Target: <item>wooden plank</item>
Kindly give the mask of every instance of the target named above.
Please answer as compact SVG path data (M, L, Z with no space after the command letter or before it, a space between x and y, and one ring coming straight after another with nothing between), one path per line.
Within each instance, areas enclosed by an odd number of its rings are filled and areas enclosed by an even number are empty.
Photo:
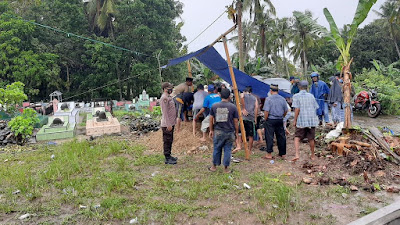
M350 141L351 144L355 144L363 147L371 147L371 144L363 142L351 140Z
M375 127L371 127L373 128L369 128L370 133L374 136L378 143L382 148L384 150L392 156L397 162L398 164L400 161L400 156L399 156L391 150L389 145L383 138L383 134Z

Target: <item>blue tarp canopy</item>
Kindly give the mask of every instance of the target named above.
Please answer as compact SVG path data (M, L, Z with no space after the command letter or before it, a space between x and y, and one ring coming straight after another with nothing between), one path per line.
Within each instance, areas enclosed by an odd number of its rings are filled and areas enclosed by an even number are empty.
M212 71L220 77L231 85L232 83L228 65L227 63L216 50L214 47L207 46L197 51L181 57L169 60L168 64L161 68L166 68L180 63L195 57ZM244 91L247 86L251 86L253 90L253 93L261 98L267 97L271 87L267 84L254 78L243 72L235 68L233 68L238 88L240 91ZM280 90L279 94L284 97L291 97L291 94Z

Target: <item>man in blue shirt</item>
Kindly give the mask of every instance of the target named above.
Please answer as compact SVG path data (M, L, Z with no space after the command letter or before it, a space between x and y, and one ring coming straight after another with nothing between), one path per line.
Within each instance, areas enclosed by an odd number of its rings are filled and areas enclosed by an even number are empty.
M208 91L209 93L204 100L203 104L203 108L199 111L195 117L195 120L198 120L201 114L205 112L208 114L210 109L211 109L212 105L221 101L221 97L218 94L218 89L213 86L215 85L210 84L208 87ZM204 142L205 140L206 142L206 136L207 128L209 128L210 119L209 115L207 115L202 122L201 129L203 136L200 140Z
M320 125L322 125L323 119L324 118L325 119L325 123L329 123L330 122L329 117L329 112L327 100L328 95L330 91L330 90L327 84L319 79L319 75L317 72L313 72L310 76L311 76L313 83L311 87L310 92L314 96L318 103L319 107L316 112L318 116L320 121Z
M274 135L276 135L277 143L279 152L279 156L283 158L286 154L286 138L283 120L286 115L288 111L287 103L285 99L278 94L279 88L278 90L278 85L271 84L270 89L270 95L265 101L263 109L266 122L265 131L265 138L267 146L267 154L262 158L268 159L272 159L273 145Z

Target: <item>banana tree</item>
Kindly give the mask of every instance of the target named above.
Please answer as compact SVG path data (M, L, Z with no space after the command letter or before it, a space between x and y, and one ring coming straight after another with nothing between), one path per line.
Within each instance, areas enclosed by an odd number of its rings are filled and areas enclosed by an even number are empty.
M342 36L331 14L327 8L324 8L324 14L330 26L330 31L327 35L327 38L334 43L340 52L340 56L338 61L338 65L344 78L344 92L345 114L345 128L351 128L351 109L350 103L351 81L352 77L350 71L350 66L352 62L352 58L350 56L350 49L353 39L357 32L359 26L366 18L372 7L378 0L359 0L355 15L352 22L346 41Z
M355 15L348 31L345 36L340 33L339 29L336 24L336 23L328 9L324 7L324 14L330 26L330 30L328 33L327 29L318 24L313 20L311 18L299 15L297 16L303 24L308 25L313 32L317 32L322 35L326 37L330 41L334 43L338 50L339 50L340 54L337 66L339 70L340 70L344 80L344 92L345 114L345 127L350 129L351 125L351 109L350 103L351 81L352 77L350 71L350 66L352 62L352 58L350 56L350 48L353 40L357 32L359 26L366 18L372 7L378 0L359 0Z

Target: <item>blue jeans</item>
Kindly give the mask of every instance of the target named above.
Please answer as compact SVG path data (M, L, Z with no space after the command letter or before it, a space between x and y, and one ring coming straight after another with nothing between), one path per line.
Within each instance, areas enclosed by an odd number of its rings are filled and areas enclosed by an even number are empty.
M323 111L324 115L320 115L319 118L320 122L321 121L324 119L326 123L329 123L330 122L329 117L329 110L328 103L326 102L324 103L324 107Z
M222 151L223 148L224 152L223 165L227 167L230 165L232 147L235 140L235 137L234 132L227 132L219 130L215 130L214 132L213 143L214 147L213 156L213 164L217 166L222 164L221 163Z

